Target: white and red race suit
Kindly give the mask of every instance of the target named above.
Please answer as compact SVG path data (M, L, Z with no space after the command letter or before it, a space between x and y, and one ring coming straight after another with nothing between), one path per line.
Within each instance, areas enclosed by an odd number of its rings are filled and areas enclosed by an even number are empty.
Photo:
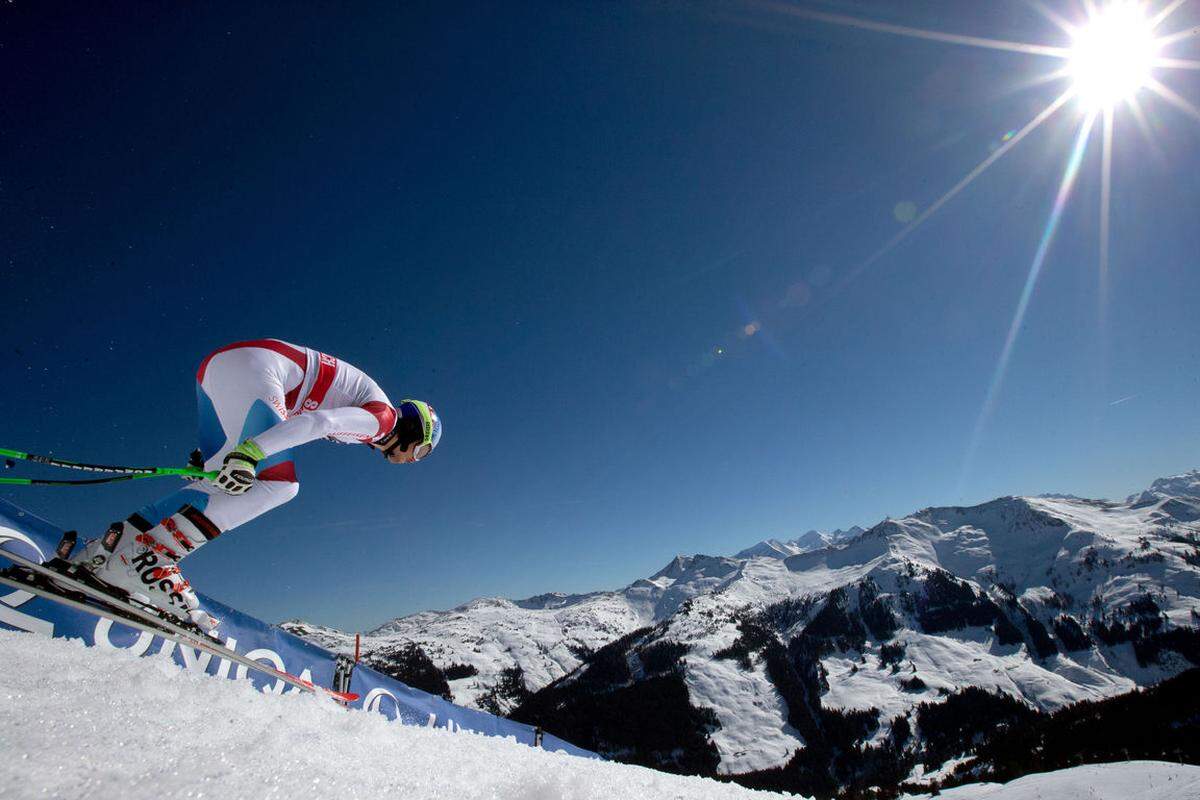
M290 449L322 437L344 443L369 443L390 434L396 420L396 409L375 381L353 365L313 349L271 338L234 343L218 349L204 359L196 373L200 447L206 471L220 469L225 455L248 437L253 439L267 456L259 462L256 482L245 494L230 497L209 481L199 481L140 510L137 515L154 524L188 505L208 518L219 532L230 530L294 498L300 489Z

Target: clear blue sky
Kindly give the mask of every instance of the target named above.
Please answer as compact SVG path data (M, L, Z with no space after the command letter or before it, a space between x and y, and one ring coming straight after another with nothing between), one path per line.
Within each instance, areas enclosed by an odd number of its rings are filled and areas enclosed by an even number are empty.
M1100 133L1093 134L988 415L980 417L1082 116L1067 105L881 258L867 260L1064 90L1064 81L1021 86L1054 67L1053 59L881 33L787 14L802 7L975 36L1063 45L1065 34L1023 2L846 2L777 7L728 3L99 4L94 6L18 1L0 5L0 297L0 446L95 461L177 463L195 446L194 369L206 352L233 340L272 336L315 347L363 367L394 397L425 397L441 411L446 434L434 459L399 468L362 449L317 442L300 451L300 497L199 552L183 568L200 590L272 621L295 616L352 629L482 596L620 588L683 552L732 553L763 538L876 521L929 505L977 503L1004 494L1056 491L1115 498L1198 464L1198 357L1200 122L1155 96L1142 97L1148 135L1121 109L1114 132L1110 269L1105 291L1099 276ZM90 536L168 488L141 484L91 489L11 489L0 495ZM1179 70L1161 78L1190 103L1200 103L1200 72ZM1185 4L1163 27L1173 31L1200 23L1200 4ZM1181 42L1170 54L1196 59L1195 42Z

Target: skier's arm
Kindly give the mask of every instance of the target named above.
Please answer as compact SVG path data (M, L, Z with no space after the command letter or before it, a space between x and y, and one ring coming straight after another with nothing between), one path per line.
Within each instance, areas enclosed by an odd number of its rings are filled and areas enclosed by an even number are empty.
M384 428L389 417L394 423L394 410L381 403L372 403L367 406L383 406L382 410L359 407L345 407L319 410L303 413L281 422L264 432L253 437L255 443L267 457L284 450L302 445L315 439L333 436L337 438L369 442L389 432L390 428Z

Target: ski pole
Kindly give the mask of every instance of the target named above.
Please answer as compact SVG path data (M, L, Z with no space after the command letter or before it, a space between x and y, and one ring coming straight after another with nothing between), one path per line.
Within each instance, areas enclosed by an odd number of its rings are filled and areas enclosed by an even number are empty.
M89 464L71 461L4 448L0 448L0 457L30 461L46 465L84 471L99 472L122 473L110 478L65 481L61 480L14 478L0 478L0 484L17 485L84 485L154 477L174 476L211 479L216 477L217 471L204 471L201 467L191 466L179 468L171 467L135 467Z
M4 448L0 448L0 456L12 459L24 460L51 466L80 470L84 471L141 474L155 473L160 474L187 474L186 471L180 472L179 468L137 467L89 464L18 451ZM177 472L163 472L173 469Z
M140 474L124 474L106 478L73 480L36 479L32 478L14 478L0 477L0 485L27 485L50 486L71 486L100 484L156 477L166 477L168 473L144 473ZM218 474L215 472L210 473L200 473L205 477Z

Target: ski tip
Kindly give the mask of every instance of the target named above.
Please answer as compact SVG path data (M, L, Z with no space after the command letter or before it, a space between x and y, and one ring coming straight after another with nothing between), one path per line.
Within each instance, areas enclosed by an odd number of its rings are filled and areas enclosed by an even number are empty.
M356 693L340 691L316 685L310 681L294 676L290 676L295 680L302 684L311 691L323 693L343 703L351 703L357 701L361 696Z

